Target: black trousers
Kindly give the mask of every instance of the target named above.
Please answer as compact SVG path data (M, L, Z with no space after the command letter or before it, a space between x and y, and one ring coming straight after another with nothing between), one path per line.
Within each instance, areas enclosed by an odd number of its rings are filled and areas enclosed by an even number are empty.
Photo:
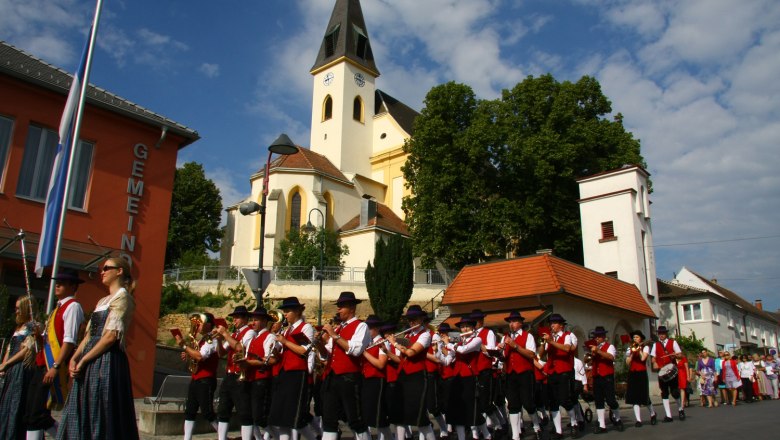
M674 379L666 382L662 381L659 377L658 381L661 392L662 399L668 399L670 395L676 399L680 399L680 394L678 386L678 380L676 376Z
M204 417L208 422L213 422L216 418L213 406L214 394L216 390L217 382L216 377L201 378L203 379L192 380L189 385L187 399L185 405L185 420L195 421L199 410Z
M264 428L268 426L268 418L271 402L271 378L259 379L252 382L250 386L251 390L251 409L253 424Z
M402 403L403 397L402 392L402 388L398 381L394 382L387 382L385 392L385 401L389 423L397 425L403 424L403 407Z
M303 428L311 419L309 402L310 388L308 381L308 372L304 370L296 370L290 371L282 370L275 379L271 398L272 402L269 413L269 425L287 428Z
M479 411L487 415L491 414L495 409L493 402L493 379L492 370L488 369L479 373L477 377L478 396L477 401Z
M450 377L445 379L440 377L439 382L439 400L442 413L449 419L448 410L448 403L450 400L450 398L455 398L451 391L454 377ZM444 430L447 427L440 427Z
M534 386L534 401L536 409L549 409L550 407L548 388L548 385L542 381L535 381Z
M478 426L485 423L485 419L478 407L478 384L476 376L469 376L465 377L457 376L452 379L450 386L450 395L447 406L447 422L452 425L465 426Z
M533 371L529 370L521 373L510 373L506 374L506 396L508 403L508 413L513 414L520 413L521 409L525 409L528 414L533 415L536 410L536 404L534 397L535 380Z
M324 432L338 432L339 415L343 413L350 428L355 434L367 431L367 425L362 416L361 397L361 389L362 375L358 373L335 374L332 370L325 378L322 387L322 424Z
M507 380L505 372L499 372L499 374L495 375L493 379L493 385L492 402L496 409L502 408L507 406Z
M385 403L385 379L380 377L370 377L363 379L361 390L361 399L362 413L367 425L376 428L383 428L389 426Z
M548 387L550 406L550 411L559 411L559 407L562 407L568 411L572 409L574 405L573 392L573 372L567 372L563 373L553 373L548 376Z
M439 374L435 372L426 372L428 386L426 396L426 403L427 411L434 417L441 415L442 411L440 404L440 387L441 387Z
M753 390L753 384L749 378L741 378L742 383L743 397L744 401L747 402L753 401L755 398Z
M403 424L414 426L430 426L431 422L427 415L426 402L427 389L428 385L425 371L421 371L408 375L401 371L397 383L401 386L403 420Z
M620 408L615 395L615 390L614 375L610 375L606 376L593 376L593 391L595 403L597 409L605 409L605 402L609 405L610 409L615 410Z
M27 430L32 431L44 430L54 426L54 420L51 416L51 413L47 406L50 392L50 385L43 384L43 378L46 373L47 369L45 366L34 368L27 390L24 421Z
M238 374L227 374L222 383L219 394L220 399L218 409L218 422L229 423L233 409L235 408L242 426L253 425L252 421L251 410L249 402L251 394L250 389L250 382L238 381Z

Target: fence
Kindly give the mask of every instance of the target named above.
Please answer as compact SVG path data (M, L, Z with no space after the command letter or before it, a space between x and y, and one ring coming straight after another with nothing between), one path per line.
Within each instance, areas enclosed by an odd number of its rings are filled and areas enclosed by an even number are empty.
M365 283L365 267L346 267L342 269L335 267L326 267L320 272L316 267L284 266L286 267L269 267L263 268L270 273L272 281L283 281L318 282L321 273L323 281L353 283ZM240 281L244 280L241 269L253 269L257 267L239 266L203 266L190 268L178 268L165 271L163 283L187 281ZM458 272L454 271L432 269L414 269L414 284L449 285Z

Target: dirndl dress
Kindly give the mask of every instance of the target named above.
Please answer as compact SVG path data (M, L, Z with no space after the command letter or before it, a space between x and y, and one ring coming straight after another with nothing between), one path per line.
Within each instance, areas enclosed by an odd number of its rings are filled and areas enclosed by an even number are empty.
M34 365L25 367L24 362L17 362L6 371L5 378L0 396L0 439L24 439L26 435L26 428L24 424L24 411L26 403L27 388L34 371ZM24 345L34 350L33 329L32 324L28 323L20 330L16 331L10 339L9 346L8 358L17 354Z
M119 339L113 346L86 366L82 377L75 379L62 413L62 417L57 434L57 439L79 440L96 439L139 439L137 428L128 359ZM89 327L88 340L83 353L88 353L101 338L110 313L117 313L115 308L99 310L101 302L92 314Z

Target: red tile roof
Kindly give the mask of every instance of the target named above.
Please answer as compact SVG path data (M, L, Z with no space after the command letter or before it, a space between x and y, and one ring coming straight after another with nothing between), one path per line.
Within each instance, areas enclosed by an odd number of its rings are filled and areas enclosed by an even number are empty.
M463 268L446 291L442 303L446 305L465 303L474 303L511 298L561 293L567 294L595 302L620 308L649 317L655 317L654 313L635 286L551 255L535 255L527 257L468 266Z
M493 328L498 327L506 326L509 324L504 320L509 314L508 310L503 312L487 313L484 319L484 326ZM532 324L534 321L545 313L546 309L535 309L533 310L524 310L520 312L524 319L524 324ZM444 321L454 327L456 323L460 321L461 317L459 316L453 316L448 318Z
M410 236L407 224L388 207L380 203L377 203L377 216L369 220L366 227L374 227L386 230L390 232L398 233L406 236ZM360 229L360 215L356 215L339 229L340 232L347 232Z
M277 157L271 164L271 173L277 168L295 169L310 170L317 171L321 173L346 182L349 182L345 175L325 156L305 148L299 146L297 153L290 155L285 155ZM264 172L261 169L259 173Z

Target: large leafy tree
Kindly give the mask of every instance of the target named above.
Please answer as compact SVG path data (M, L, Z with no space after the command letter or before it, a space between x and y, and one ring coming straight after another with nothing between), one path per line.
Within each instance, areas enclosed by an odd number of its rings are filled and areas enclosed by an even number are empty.
M166 254L166 265L169 266L180 261L183 255L187 252L190 256L194 253L205 255L208 251L215 252L219 250L223 232L219 225L221 220L222 200L220 193L214 182L207 178L202 165L195 162L188 162L176 170L173 191Z
M626 164L645 164L640 152L640 143L623 127L621 114L611 120L606 117L612 110L597 81L587 76L576 82L558 82L550 74L535 78L530 76L495 100L477 100L469 86L450 83L433 88L426 97L425 107L415 123L414 135L404 146L409 155L403 174L414 195L404 200L404 207L414 241L414 251L428 267L438 260L451 268L513 253L520 256L542 248L552 248L558 256L577 262L582 262L577 179Z
M365 271L365 278L366 286L373 311L381 319L386 322L396 323L402 314L403 310L412 294L414 269L411 243L408 238L396 234L391 236L387 241L378 240L375 245L374 265L369 262Z
M324 252L323 257L323 264L328 276L336 276L342 273L344 266L343 257L349 254L348 246L341 243L337 232L318 227L315 233L293 228L280 243L277 253L277 276L286 279L296 279L307 278L311 276L309 271L313 267L320 268L321 248Z

